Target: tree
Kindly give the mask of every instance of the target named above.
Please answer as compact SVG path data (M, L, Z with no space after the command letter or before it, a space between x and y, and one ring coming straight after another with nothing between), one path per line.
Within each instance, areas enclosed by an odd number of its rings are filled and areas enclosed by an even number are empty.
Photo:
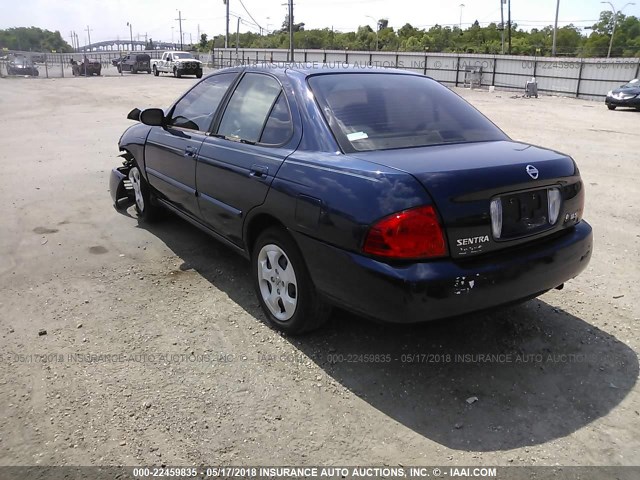
M208 36L206 33L202 33L200 37L198 48L201 51L207 51L208 49Z
M59 31L54 32L34 27L20 27L16 28L11 28L4 30L0 30L0 48L4 48L12 50L35 51L53 51L66 53L73 52L73 48L63 39Z

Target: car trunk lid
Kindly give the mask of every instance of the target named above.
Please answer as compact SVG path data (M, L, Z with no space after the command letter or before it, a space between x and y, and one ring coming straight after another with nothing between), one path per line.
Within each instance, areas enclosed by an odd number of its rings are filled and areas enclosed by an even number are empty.
M401 170L414 176L430 194L441 216L452 258L466 257L498 250L557 233L563 229L571 227L581 219L584 195L578 169L570 157L557 152L513 141L490 141L354 153L361 159ZM558 219L553 225L549 220L548 198L550 189L560 190L561 203ZM492 212L491 202L496 199L501 205L501 212ZM492 228L492 221L496 222L499 216L501 227L498 235Z

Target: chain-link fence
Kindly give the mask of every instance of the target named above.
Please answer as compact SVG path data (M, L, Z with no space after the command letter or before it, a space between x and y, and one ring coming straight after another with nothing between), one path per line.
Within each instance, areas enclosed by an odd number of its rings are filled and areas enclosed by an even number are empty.
M85 53L51 53L12 51L0 51L0 77L13 76L19 76L37 78L61 78L77 76L91 77L96 75L105 76L116 76L129 75L129 73L118 71L118 61L130 52L129 51L109 51ZM202 62L205 74L219 67L213 64L213 54L194 53L194 57ZM163 51L153 50L151 51L135 51L135 53L149 55L153 61L162 57Z
M344 66L376 66L398 68L413 71L427 75L446 85L455 86L465 86L467 73L472 70L478 71L477 86L497 88L503 90L524 90L526 83L535 78L540 92L555 95L564 95L597 100L603 99L608 91L640 75L640 58L560 58L495 55L416 52L373 52L306 50L295 50L294 61L305 65ZM89 77L93 75L110 76L123 76L131 73L121 73L117 66L118 60L130 52L124 51L109 50L98 52L66 54L27 52L0 52L0 76L13 75L38 76L35 78L58 78L76 75ZM220 49L207 53L193 53L194 57L202 62L205 75L216 69L232 66L255 64L286 64L289 60L289 52L283 49L239 49ZM162 57L163 50L137 51L131 53L150 55L152 62ZM21 69L15 66L18 57L26 67Z

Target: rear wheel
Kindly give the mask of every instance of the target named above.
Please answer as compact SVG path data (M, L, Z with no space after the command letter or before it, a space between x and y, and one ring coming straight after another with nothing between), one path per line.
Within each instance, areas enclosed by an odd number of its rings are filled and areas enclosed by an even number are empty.
M610 110L614 110L616 109L616 105L608 104L607 107Z
M202 71L198 71L197 73L196 71L196 76L199 80L203 75L203 72Z
M159 73L156 66L154 66L153 69L153 73L155 76L159 76Z
M331 309L317 294L298 247L286 231L281 228L271 227L262 232L257 239L252 251L252 273L256 294L269 323L277 329L290 334L298 334L318 328L328 319Z
M142 175L140 170L136 163L130 169L128 177L134 190L135 198L135 206L139 220L146 222L151 222L157 219L159 215L159 207L153 204L154 199L148 184Z
M179 78L181 77L181 74L177 67L174 67L173 70L174 77Z

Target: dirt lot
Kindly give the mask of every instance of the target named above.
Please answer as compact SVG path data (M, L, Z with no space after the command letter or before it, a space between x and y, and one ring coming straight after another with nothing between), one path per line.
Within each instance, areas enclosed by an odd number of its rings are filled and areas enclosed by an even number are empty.
M0 465L103 464L191 464L582 465L636 465L640 463L640 389L637 385L640 342L640 259L639 112L608 111L603 104L564 98L514 99L511 93L458 91L514 138L568 152L578 161L587 189L586 219L594 226L595 248L590 268L561 291L553 291L523 305L493 313L411 327L383 326L338 311L324 330L302 338L285 338L266 327L248 278L246 262L174 216L152 227L139 226L132 208L124 215L113 210L108 190L109 171L118 163L116 141L130 122L124 116L134 106L165 106L196 80L132 75L120 78L0 79L0 108L4 115L0 132L0 201L3 206L0 239ZM391 362L366 362L360 354L390 354ZM486 361L465 355L502 355L502 361ZM406 354L426 355L408 360Z

